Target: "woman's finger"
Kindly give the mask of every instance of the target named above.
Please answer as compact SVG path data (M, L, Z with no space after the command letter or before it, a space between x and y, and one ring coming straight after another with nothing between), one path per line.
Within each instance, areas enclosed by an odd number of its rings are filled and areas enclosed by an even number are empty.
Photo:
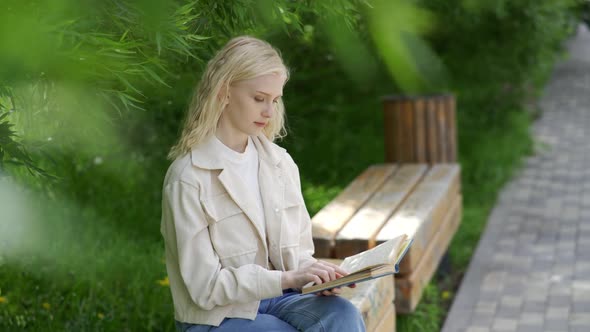
M331 289L332 294L335 295L340 295L342 293L342 289L340 287L336 287L336 288Z
M313 268L309 269L309 272L319 277L324 281L322 282L328 282L330 281L330 277L327 271L323 269L315 267L311 267Z
M309 272L307 273L306 274L306 282L303 284L307 284L309 281L313 281L316 285L322 284L323 282L321 278L315 274L313 273Z
M338 287L336 288L334 288L327 290L322 291L321 294L324 296L336 296L341 294L342 290Z
M335 264L329 262L323 261L318 261L325 265L329 266L334 269L336 273L340 274L341 276L345 276L349 274L348 272L343 269L339 266Z
M319 267L322 269L328 272L328 273L330 280L335 280L336 278L336 272L334 268L328 265L321 263L320 262Z

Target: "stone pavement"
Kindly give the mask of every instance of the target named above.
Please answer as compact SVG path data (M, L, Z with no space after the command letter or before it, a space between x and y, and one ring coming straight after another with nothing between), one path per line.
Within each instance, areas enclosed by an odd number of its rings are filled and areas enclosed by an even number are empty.
M533 127L535 140L538 147L535 156L528 158L522 169L503 190L493 211L444 325L442 332L535 331L590 331L590 32L584 27L580 27L577 36L567 44L570 56L557 66L540 102L543 114Z

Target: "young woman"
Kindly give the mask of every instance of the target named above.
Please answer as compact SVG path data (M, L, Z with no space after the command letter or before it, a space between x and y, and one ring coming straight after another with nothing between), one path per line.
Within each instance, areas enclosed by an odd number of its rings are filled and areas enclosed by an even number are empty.
M349 301L338 296L339 288L316 295L301 295L296 291L309 282L323 283L347 274L336 265L314 259L310 219L302 197L298 169L289 154L272 141L284 135L284 107L281 99L288 72L278 52L269 43L248 36L231 39L208 64L192 100L180 139L168 156L174 160L164 179L161 232L165 240L167 268L175 311L176 326L179 331L364 331L364 323L358 311Z

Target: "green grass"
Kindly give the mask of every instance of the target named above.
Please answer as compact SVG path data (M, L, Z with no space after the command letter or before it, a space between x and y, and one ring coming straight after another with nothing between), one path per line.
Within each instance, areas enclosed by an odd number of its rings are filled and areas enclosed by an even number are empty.
M0 278L0 287L4 302L0 306L0 330L13 331L21 330L34 331L157 331L172 330L170 295L168 288L159 283L166 275L161 243L145 240L140 237L134 238L109 227L89 208L80 209L73 205L45 201L34 195L26 198L28 203L36 203L39 208L34 217L29 219L21 233L24 237L35 240L3 249Z
M173 331L173 309L168 287L159 283L166 275L163 259L163 244L159 234L159 192L166 165L161 159L162 153L151 159L140 161L118 152L119 157L105 158L105 165L89 167L72 175L61 190L53 192L50 201L34 194L26 200L26 209L36 211L30 222L19 226L12 240L0 246L0 331ZM312 104L303 98L288 100L290 135L282 144L287 148L299 165L305 200L312 215L333 198L360 172L371 164L383 161L383 131L381 121L381 107L377 94L328 93L324 96L312 96L323 103ZM522 156L529 151L528 118L524 112L507 112L502 123L476 120L475 110L459 109L460 151L464 200L464 219L450 249L454 272L458 274L465 270L499 189L510 177ZM398 317L398 331L438 331L453 292L453 282L441 280L430 283L415 314ZM164 150L165 141L159 148Z

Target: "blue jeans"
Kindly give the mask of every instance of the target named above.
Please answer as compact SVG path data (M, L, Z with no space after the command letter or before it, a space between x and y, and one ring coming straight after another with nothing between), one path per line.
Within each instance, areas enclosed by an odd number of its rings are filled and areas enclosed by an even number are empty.
M281 296L261 301L257 316L254 320L235 318L227 318L223 320L219 327L207 325L199 325L176 322L178 332L202 332L207 331L224 332L229 331L250 332L269 331L286 332L290 331L325 332L333 331L344 332L365 332L364 322L360 313L348 300L337 296L317 296L312 294L302 295L294 291L288 290Z

